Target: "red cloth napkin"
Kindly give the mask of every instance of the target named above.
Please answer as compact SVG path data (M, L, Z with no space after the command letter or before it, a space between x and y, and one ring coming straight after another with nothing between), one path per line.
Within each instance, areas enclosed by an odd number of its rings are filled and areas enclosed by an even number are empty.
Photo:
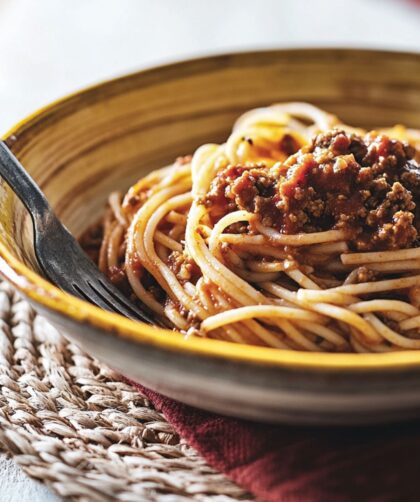
M402 501L407 502L420 500L420 424L409 423L385 427L343 428L316 428L266 425L222 416L199 410L170 399L131 382L138 389L161 411L181 436L203 456L209 464L226 475L260 499L269 502L281 502Z

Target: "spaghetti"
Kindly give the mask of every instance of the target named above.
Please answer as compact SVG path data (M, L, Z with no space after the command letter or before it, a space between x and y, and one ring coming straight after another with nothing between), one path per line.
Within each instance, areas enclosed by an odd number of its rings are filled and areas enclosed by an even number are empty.
M111 194L105 220L83 236L82 243L104 272L129 295L146 305L161 321L189 336L203 336L240 343L270 346L285 350L380 352L420 348L420 172L416 147L420 145L420 133L400 126L377 132L368 132L342 124L336 117L306 103L286 103L249 111L239 118L225 144L210 144L200 147L193 156L180 158L172 165L152 172L132 186L123 199L119 193Z

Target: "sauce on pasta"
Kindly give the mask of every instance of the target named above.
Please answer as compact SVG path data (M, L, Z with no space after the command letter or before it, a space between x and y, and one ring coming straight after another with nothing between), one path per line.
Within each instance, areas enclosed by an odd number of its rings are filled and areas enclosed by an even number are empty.
M388 130L366 131L343 124L338 118L306 103L286 103L249 111L238 119L226 143L203 145L191 156L179 158L171 165L152 172L137 182L123 198L119 193L111 194L107 211L102 222L84 234L82 244L103 271L133 299L142 302L164 323L188 336L200 336L289 350L359 352L382 352L420 348L420 169L418 163L419 134L400 125Z

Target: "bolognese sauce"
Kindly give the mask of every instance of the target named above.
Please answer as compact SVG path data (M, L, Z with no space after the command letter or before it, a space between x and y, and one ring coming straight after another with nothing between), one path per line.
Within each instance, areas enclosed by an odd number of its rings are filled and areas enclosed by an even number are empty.
M337 129L316 136L310 144L288 158L284 163L268 168L262 165L229 166L217 174L213 181L206 200L211 216L216 220L234 210L243 209L256 214L263 225L272 227L286 234L317 232L332 229L345 230L348 234L348 242L352 249L360 251L400 249L410 247L418 240L420 220L419 215L420 167L414 159L415 150L409 145L372 131L363 137Z
M225 143L203 145L191 156L178 158L174 163L149 173L130 188L124 198L116 192L112 193L101 225L93 226L80 241L101 270L129 297L147 307L160 322L188 336L199 336L290 350L341 352L384 352L420 348L420 169L417 163L420 155L420 132L400 126L376 132L369 132L344 124L336 117L307 103L284 103L249 111L239 118Z

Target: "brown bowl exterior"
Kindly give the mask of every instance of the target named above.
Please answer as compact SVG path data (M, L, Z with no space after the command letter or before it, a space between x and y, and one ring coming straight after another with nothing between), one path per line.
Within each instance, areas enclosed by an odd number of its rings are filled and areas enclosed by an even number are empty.
M71 96L40 111L18 125L6 138L7 143L47 195L58 215L73 233L79 234L99 216L109 192L118 188L124 190L137 179L151 170L171 162L175 157L193 152L202 143L223 141L236 118L247 109L282 101L308 101L337 114L348 123L367 127L392 125L398 123L420 128L420 54L338 49L298 49L233 54L194 60L156 68L111 81ZM100 310L59 291L39 276L33 252L31 219L4 182L0 182L0 272L24 294L44 316L92 354L133 379L181 401L218 412L262 420L318 424L356 424L388 421L420 415L420 352L405 352L372 355L299 353L200 339L186 341L178 334L132 322Z

